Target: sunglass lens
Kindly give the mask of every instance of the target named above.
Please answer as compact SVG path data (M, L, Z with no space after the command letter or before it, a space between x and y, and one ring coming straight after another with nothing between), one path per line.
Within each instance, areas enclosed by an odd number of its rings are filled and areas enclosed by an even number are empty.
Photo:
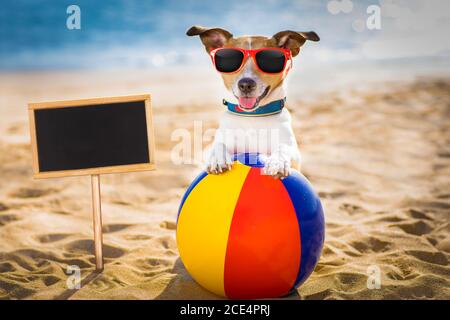
M286 58L283 52L276 50L261 50L256 55L256 61L260 69L265 72L270 73L278 73L282 71L284 67Z
M244 55L241 51L233 49L220 49L215 54L215 63L216 69L220 72L232 72L237 71L240 67L243 61Z

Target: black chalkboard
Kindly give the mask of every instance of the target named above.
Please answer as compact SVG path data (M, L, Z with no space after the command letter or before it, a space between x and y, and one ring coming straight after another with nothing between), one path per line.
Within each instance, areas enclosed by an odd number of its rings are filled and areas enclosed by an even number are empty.
M126 101L126 102L53 108L34 109L34 118L35 134L38 165L40 173L68 170L73 170L150 163L146 107L145 101Z

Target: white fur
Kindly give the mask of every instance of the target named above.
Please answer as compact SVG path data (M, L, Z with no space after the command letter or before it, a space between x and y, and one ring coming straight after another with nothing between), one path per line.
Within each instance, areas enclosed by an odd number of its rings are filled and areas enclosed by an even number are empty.
M266 156L264 172L275 177L283 177L288 176L292 161L300 162L301 158L296 139L291 126L291 117L288 110L284 108L281 113L269 116L251 117L247 117L236 115L228 111L223 112L216 135L207 160L207 170L212 173L219 173L231 168L231 154L249 152L254 153L256 152Z

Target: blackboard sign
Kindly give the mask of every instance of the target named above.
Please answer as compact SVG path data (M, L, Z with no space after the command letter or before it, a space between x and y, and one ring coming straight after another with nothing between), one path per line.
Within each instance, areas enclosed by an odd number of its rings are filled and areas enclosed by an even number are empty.
M139 95L135 96L114 97L91 99L34 103L29 103L29 110L34 176L38 178L58 177L76 175L83 175L150 170L154 168L154 140L150 99L150 95Z
M34 177L39 178L46 178L79 175L90 175L92 190L92 206L96 263L96 271L103 271L101 194L100 189L100 174L150 170L155 169L154 158L154 139L150 95L131 96L34 103L28 105Z

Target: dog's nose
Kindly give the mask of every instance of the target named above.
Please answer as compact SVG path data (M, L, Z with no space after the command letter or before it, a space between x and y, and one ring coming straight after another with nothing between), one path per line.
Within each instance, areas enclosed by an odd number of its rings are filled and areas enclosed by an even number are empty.
M256 83L253 79L249 78L242 78L242 79L238 81L238 87L242 93L247 94L253 91L256 87Z

